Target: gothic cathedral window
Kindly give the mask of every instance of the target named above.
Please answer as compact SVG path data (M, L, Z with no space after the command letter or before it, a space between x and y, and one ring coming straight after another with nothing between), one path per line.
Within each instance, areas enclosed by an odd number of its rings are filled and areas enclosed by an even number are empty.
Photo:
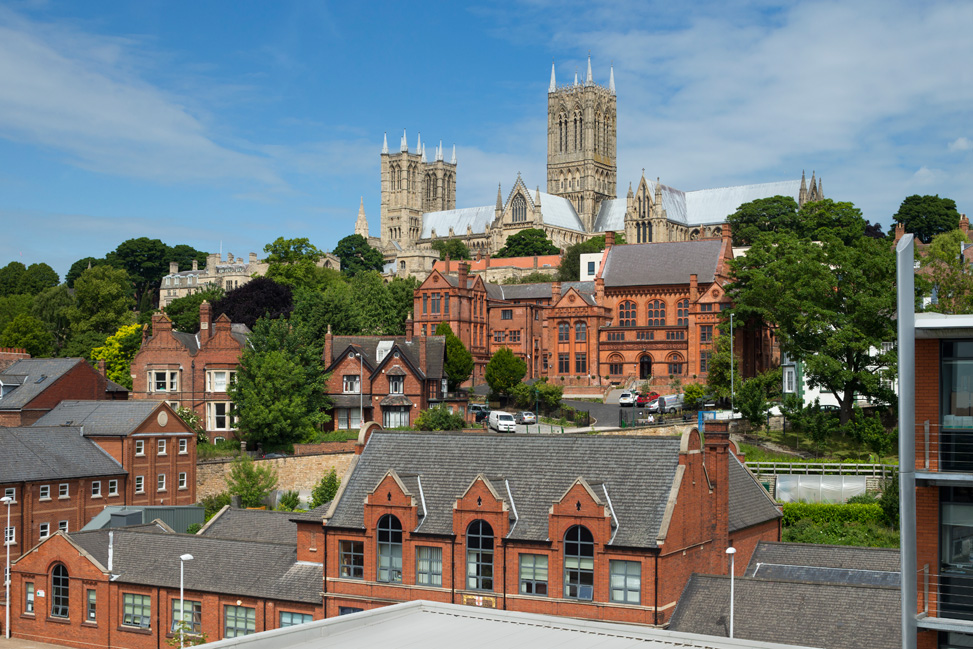
M512 205L512 221L515 223L526 221L526 202L522 195L518 194L513 200Z

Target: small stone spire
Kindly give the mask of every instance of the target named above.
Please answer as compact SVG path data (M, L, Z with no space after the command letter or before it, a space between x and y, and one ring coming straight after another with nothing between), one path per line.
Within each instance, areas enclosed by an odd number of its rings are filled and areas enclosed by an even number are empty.
M363 204L363 198L362 196L355 227L355 233L362 236L367 239L369 230Z
M549 88L549 93L552 93L556 91L555 66L554 60L552 60L551 76Z
M442 140L440 140L436 152L435 161L439 162L443 161L443 153Z
M502 192L500 183L498 183L498 192L497 196L496 209L499 211L503 210Z
M406 133L406 129L403 129L403 134L400 145L400 151L404 152L408 152L408 147Z
M422 145L420 150L421 156L421 160L424 164L427 161L425 151L425 145Z
M417 138L417 146L416 151L421 154L423 150L423 147L421 141L421 132L419 132Z
M382 154L388 154L389 152L387 138L387 131L383 136L383 141Z
M615 85L613 69L613 63L610 69L609 90L611 94L615 95Z
M456 148L454 143L452 150L451 162L452 166L457 164L456 152Z
M541 204L541 200L540 196L539 185L536 187L535 196L535 206L539 207Z
M632 186L631 182L630 182L628 190L627 197L630 198L634 197L633 189Z
M798 202L799 206L803 206L807 199L807 191L805 171L802 169L802 175Z
M655 201L657 205L661 205L662 193L661 187L661 183L659 177L657 177L657 181L655 189Z
M576 71L574 79L574 85L576 88L579 84L579 82L578 71L576 67Z
M818 179L818 200L822 200L826 197L824 197L823 188L823 183L822 179Z
M585 85L589 86L593 84L593 77L592 73L590 52L589 50L587 65L587 72L586 81Z

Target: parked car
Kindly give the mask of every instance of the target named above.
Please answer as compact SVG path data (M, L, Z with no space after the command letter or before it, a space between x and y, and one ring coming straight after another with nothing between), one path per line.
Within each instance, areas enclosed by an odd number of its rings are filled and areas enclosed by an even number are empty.
M634 406L636 402L636 397L634 393L628 391L621 393L618 399L619 406Z
M533 412L518 412L515 417L516 424L536 424L537 419Z
M655 391L647 393L640 393L637 398L636 403L637 407L645 407L649 406L652 401L657 400L660 395Z
M475 415L474 420L477 423L481 422L488 419L491 412L490 410L484 407L484 409L475 411Z
M516 423L512 414L501 411L492 411L489 416L489 428L490 428L499 432L516 432Z

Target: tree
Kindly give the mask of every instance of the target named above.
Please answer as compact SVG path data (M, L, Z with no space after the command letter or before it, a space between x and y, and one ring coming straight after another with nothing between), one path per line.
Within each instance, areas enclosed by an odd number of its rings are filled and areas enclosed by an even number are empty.
M256 277L242 286L229 291L212 305L214 318L225 313L233 323L242 323L253 329L258 319L264 317L273 319L285 316L293 310L292 289L265 277Z
M59 284L59 278L56 272L46 263L36 263L30 265L23 276L17 292L34 296L48 289L55 287Z
M684 401L684 407L688 409L694 409L697 407L697 403L705 396L705 391L702 385L694 383L686 386L683 391Z
M309 239L303 238L285 239L279 236L275 241L264 246L264 252L269 254L265 260L269 264L266 276L274 281L294 287L300 286L317 287L321 284L317 264L323 256L323 252L310 243Z
M714 352L710 360L707 381L707 389L713 396L723 399L731 399L732 391L742 385L741 360L739 353L734 350L734 359L731 364L731 340L728 321L721 328L723 333L716 338ZM732 382L731 379L731 365L732 367Z
M514 387L521 382L526 374L527 368L525 361L517 356L507 347L501 347L491 358L485 369L485 379L494 393L501 394L509 394Z
M571 245L565 251L558 268L557 277L557 281L578 281L580 278L580 254L596 253L603 251L605 247L605 239L604 235L599 235L588 240Z
M75 298L65 283L48 289L35 296L33 302L31 313L42 322L53 337L55 349L60 349L65 343L70 333L70 325L68 317L68 312L75 303Z
M462 415L454 413L443 405L441 405L420 412L415 421L414 426L416 430L425 431L455 431L463 429L466 424L465 420Z
M254 508L263 506L263 502L276 487L278 483L278 477L274 468L270 465L256 466L247 454L235 457L226 480L229 493L240 497L241 505L246 508Z
M733 246L751 246L760 234L769 232L792 231L796 228L798 219L798 204L792 197L779 195L755 200L740 205L737 211L727 217L727 222L731 227Z
M209 440L202 417L194 410L184 407L179 407L174 410L179 418L196 433L197 443L208 443Z
M204 251L197 250L191 246L184 244L178 244L168 249L166 260L167 263L175 262L181 270L191 269L193 260L197 262L197 267L202 268L206 265L208 253Z
M556 280L556 276L546 272L540 271L533 271L525 275L508 277L502 280L501 284L506 285L532 284L541 283L549 283Z
M864 235L866 222L857 208L851 202L836 202L830 199L825 199L806 203L798 212L797 223L793 231L799 237L816 241L823 241L825 237L837 237L845 243L850 244Z
M104 346L96 348L91 351L91 357L92 361L105 360L107 378L130 390L132 390L131 364L141 345L142 337L142 327L138 323L121 327L114 335L108 337Z
M130 280L126 271L106 265L101 265L85 271L75 282L75 305L68 309L67 315L74 333L95 332L106 336L115 332L120 326L134 322L132 289Z
M906 232L911 233L922 243L930 243L936 235L959 228L959 214L954 200L947 198L941 198L937 195L929 196L912 195L904 199L893 218L895 223L902 223ZM891 229L894 233L894 224Z
M886 234L884 233L882 225L877 221L873 224L866 220L865 225L864 236L876 239L886 239Z
M351 278L360 272L370 270L381 271L384 265L384 259L382 253L371 247L363 236L357 234L347 236L339 241L332 253L341 260L341 271Z
M54 347L53 335L47 330L42 322L36 318L25 313L19 313L0 333L0 347L24 348L32 357L46 357L52 355Z
M837 236L820 231L822 240L819 244L788 233L761 236L745 256L731 262L734 281L728 288L738 323L762 323L773 327L783 353L803 362L809 384L832 393L841 405L841 422L848 422L855 396L872 397L894 404L894 397L885 380L893 377L895 366L895 350L881 351L884 343L895 339L895 258L886 242L864 237L847 243Z
M136 304L141 304L144 294L150 294L149 303L155 303L151 296L157 295L161 280L169 271L168 259L170 252L169 247L159 239L150 239L145 237L123 241L115 250L106 255L106 261L110 264L127 272L134 288Z
M403 325L395 322L397 316L388 288L380 274L373 270L357 272L352 279L350 286L358 314L358 321L359 333L366 335L379 335L388 334L392 331L401 331Z
M753 378L744 381L736 393L735 406L752 426L758 426L763 423L771 404L768 402L765 386L758 378Z
M19 315L23 314L30 315L32 310L33 300L29 295L21 294L14 294L4 297L0 295L0 331L3 331Z
M69 288L73 288L75 280L86 270L95 266L108 264L104 258L85 257L74 262L65 277L65 282Z
M208 286L204 290L175 299L163 309L166 315L172 322L173 328L181 332L192 333L199 331L200 319L200 306L204 300L214 304L225 296L223 289L218 286Z
M27 270L23 263L16 261L12 261L0 269L0 297L8 296L23 293L21 286L23 285Z
M455 336L447 323L442 323L437 327L436 335L445 335L445 341L446 349L443 370L447 377L449 390L454 391L461 385L470 378L474 367L474 363L472 355L457 336ZM444 332L440 333L441 328Z
M925 254L919 257L924 276L928 279L930 291L935 289L936 303L930 306L929 310L947 314L973 313L973 275L961 255L962 246L970 243L969 239L960 229L935 235Z
M393 310L388 333L394 335L401 335L405 333L405 321L412 312L414 307L415 290L419 287L420 283L416 277L410 275L406 278L395 277L387 284L387 288Z
M340 480L337 475L335 468L331 468L331 470L320 480L312 491L310 506L313 509L332 501L336 495L340 485Z
M242 437L252 444L285 446L311 438L319 426L331 420L324 411L329 402L324 391L328 377L324 372L320 351L303 335L306 330L281 318L275 319L264 317L257 321L241 357L236 383L228 388L228 392L236 407L237 426Z
M435 241L431 244L431 248L439 252L440 256L440 260L445 260L448 255L451 260L471 260L471 255L469 249L463 241L459 239L448 239L444 240L440 239Z
M546 410L553 410L559 408L563 395L563 386L547 383L547 377L543 377L530 384L523 382L517 384L510 392L518 407L527 408L532 410L537 406L542 404Z
M530 228L518 232L508 237L503 247L492 256L496 258L503 258L542 255L552 255L559 254L560 250L549 240L542 229Z

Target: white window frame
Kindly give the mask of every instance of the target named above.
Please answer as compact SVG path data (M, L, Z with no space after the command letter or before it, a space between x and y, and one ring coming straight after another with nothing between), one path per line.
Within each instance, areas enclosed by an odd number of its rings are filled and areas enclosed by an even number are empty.
M39 500L46 501L51 500L50 491L50 485L39 485Z
M158 393L166 393L179 392L179 370L149 370L148 375L148 384L149 392ZM160 390L159 383L161 373L161 380L164 387Z
M4 545L16 545L16 526L4 527Z
M102 497L101 488L101 481L93 481L91 484L91 494L92 498L98 498Z
M178 453L181 455L188 454L188 438L180 438L178 444L179 442L179 449Z
M208 370L206 373L206 391L225 394L230 386L235 385L237 370L223 369L221 370Z
M389 390L389 394L404 394L404 390L405 376L402 375L388 376Z
M609 560L609 589L610 601L620 604L641 605L641 590L642 586L641 563L637 561L615 560ZM633 580L637 582L633 585Z
M58 495L59 499L70 499L70 489L68 483L59 483L59 491Z
M352 375L343 375L343 394L361 394L361 377L357 374Z
M69 531L69 521L67 520L60 520L58 524L58 527L59 531L64 531L62 532L68 533Z
M207 430L222 431L228 431L235 430L235 419L233 405L232 401L211 401L206 403L207 426ZM218 406L223 406L225 410L223 415L218 414ZM223 418L224 422L224 426L217 426L218 418Z
M135 442L135 456L140 457L145 455L144 448L144 440L138 439Z
M50 523L45 522L39 524L39 538L44 539L50 536Z
M118 491L118 479L113 479L108 481L108 496L117 496L119 492Z
M134 491L136 494L140 494L144 493L144 476L139 475L135 476Z
M157 439L157 455L163 456L167 455L167 440L163 439Z
M166 492L166 473L161 473L157 475L157 492Z
M6 487L5 490L4 497L9 497L12 501L15 504L17 500L16 495L16 487Z
M178 489L188 489L188 478L186 472L180 472L178 475Z
M337 430L353 430L361 427L361 410L358 408L335 408L337 425Z

